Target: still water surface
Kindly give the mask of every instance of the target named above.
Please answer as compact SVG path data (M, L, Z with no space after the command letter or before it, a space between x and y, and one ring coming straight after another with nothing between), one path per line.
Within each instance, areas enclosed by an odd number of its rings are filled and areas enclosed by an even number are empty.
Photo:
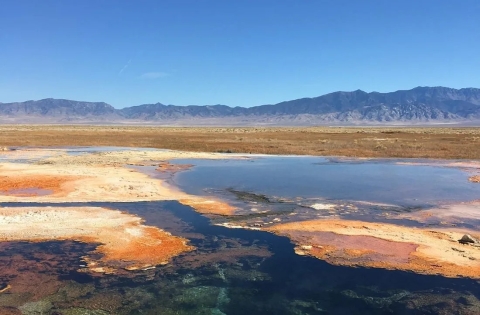
M408 205L445 201L477 199L480 194L480 185L476 185L467 181L468 174L458 169L436 166L414 165L404 165L396 163L406 160L387 160L345 161L314 157L272 157L265 158L242 160L222 160L218 161L204 160L177 160L178 163L192 164L197 165L192 171L180 173L176 177L175 183L186 192L194 194L203 194L207 188L223 190L227 187L270 195L288 197L320 197L329 199L352 200L359 200Z

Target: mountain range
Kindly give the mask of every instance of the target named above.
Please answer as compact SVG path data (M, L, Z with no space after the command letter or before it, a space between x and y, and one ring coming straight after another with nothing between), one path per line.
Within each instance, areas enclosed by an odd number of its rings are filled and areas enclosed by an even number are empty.
M367 125L388 124L392 125L425 124L480 124L480 89L474 88L457 89L442 87L419 87L409 90L403 90L387 93L373 92L369 93L359 90L348 92L335 92L312 98L303 98L274 104L249 107L231 107L224 105L195 105L185 106L165 105L160 103L140 105L118 109L104 102L85 102L51 98L42 100L8 103L0 103L0 123L7 123L121 124L194 125L230 125L234 126L263 125Z

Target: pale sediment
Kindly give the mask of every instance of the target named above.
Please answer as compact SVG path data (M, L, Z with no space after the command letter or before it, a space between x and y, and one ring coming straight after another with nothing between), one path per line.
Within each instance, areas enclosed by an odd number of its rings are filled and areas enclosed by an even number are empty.
M4 148L0 150L0 160L10 159L9 160L15 159L20 160L34 160L43 159L56 156L60 156L65 154L65 150L59 149L32 148L12 149L8 148Z
M189 206L193 208L198 212L204 214L222 215L223 216L234 215L236 208L232 206L227 203L223 202L213 199L208 199L201 197L193 196L189 196L185 198L178 199L179 202L185 205Z
M189 195L170 186L159 180L132 169L118 166L102 166L96 165L92 166L81 164L66 165L50 164L34 165L22 163L0 163L0 202L49 202L53 203L74 202L128 202L177 200L182 203L196 208L200 213L231 215L236 209L215 198L211 198ZM50 190L51 194L18 194L18 189L39 189Z
M113 272L120 267L129 270L146 268L166 263L173 257L183 252L189 251L194 248L189 246L186 239L180 238L155 227L142 225L142 218L119 211L96 207L5 207L0 209L0 241L38 241L61 240L75 240L90 243L99 243L96 252L103 254L99 261L85 256L89 270L95 272Z
M206 154L165 151L134 151L106 152L71 156L62 152L49 154L47 158L39 160L36 164L26 163L0 163L0 202L57 203L80 202L127 202L175 200L195 208L200 212L211 214L233 214L235 208L217 199L190 195L176 189L159 180L124 166L128 165L156 165L167 158L223 158L218 154ZM156 227L141 225L141 218L118 211L96 207L13 207L0 209L0 241L28 241L73 240L98 244L96 251L102 255L102 259L85 258L89 271L100 272L115 272L119 267L128 270L150 268L156 265L166 263L174 256L192 249L183 238L173 236ZM28 154L17 152L17 156L44 156L44 153L36 155L34 151L27 150Z
M240 159L245 158L245 155L241 155L213 153L194 152L165 150L152 150L131 149L127 150L111 151L72 155L65 154L49 157L40 162L52 165L72 165L123 166L128 164L137 165L158 165L161 161L180 159L230 159L235 158Z
M279 224L265 229L272 232L290 237L298 246L296 252L300 254L309 255L319 258L333 264L340 265L371 267L412 271L423 274L438 274L449 277L463 277L480 278L480 247L472 245L462 245L457 241L465 234L471 234L477 237L474 231L463 229L454 230L414 228L382 223L342 220L314 220L308 221Z
M407 219L422 223L439 223L448 224L452 226L466 222L475 225L475 222L480 223L480 201L473 201L469 202L456 203L440 205L433 208L407 213L399 214L394 218L401 219Z
M480 169L480 161L473 160L467 161L456 161L438 160L434 160L427 162L417 161L413 160L415 161L404 161L396 162L396 164L400 165L433 166L437 166L457 168L466 169Z

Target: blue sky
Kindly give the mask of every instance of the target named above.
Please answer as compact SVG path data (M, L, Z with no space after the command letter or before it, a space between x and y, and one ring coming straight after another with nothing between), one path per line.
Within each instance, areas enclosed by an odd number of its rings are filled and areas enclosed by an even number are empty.
M118 108L156 102L179 105L198 104L224 104L232 106L250 106L273 103L304 97L312 97L340 90L391 91L419 86L480 87L480 0L316 0L214 0L128 1L88 0L74 1L2 0L0 11L0 103L53 97L89 101L104 101Z

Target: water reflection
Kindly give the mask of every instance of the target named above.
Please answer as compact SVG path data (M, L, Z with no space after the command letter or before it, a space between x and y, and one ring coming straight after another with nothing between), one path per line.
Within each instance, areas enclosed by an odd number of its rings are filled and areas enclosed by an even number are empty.
M358 200L407 206L416 206L446 201L460 201L476 199L480 196L480 185L469 182L467 174L459 169L437 166L399 165L397 160L336 161L317 157L271 157L246 160L222 160L218 161L198 160L176 160L177 163L193 164L196 166L191 171L179 173L175 176L175 184L188 193L195 194L206 194L205 189L216 190L223 190L227 188L286 198L319 198L338 200Z

